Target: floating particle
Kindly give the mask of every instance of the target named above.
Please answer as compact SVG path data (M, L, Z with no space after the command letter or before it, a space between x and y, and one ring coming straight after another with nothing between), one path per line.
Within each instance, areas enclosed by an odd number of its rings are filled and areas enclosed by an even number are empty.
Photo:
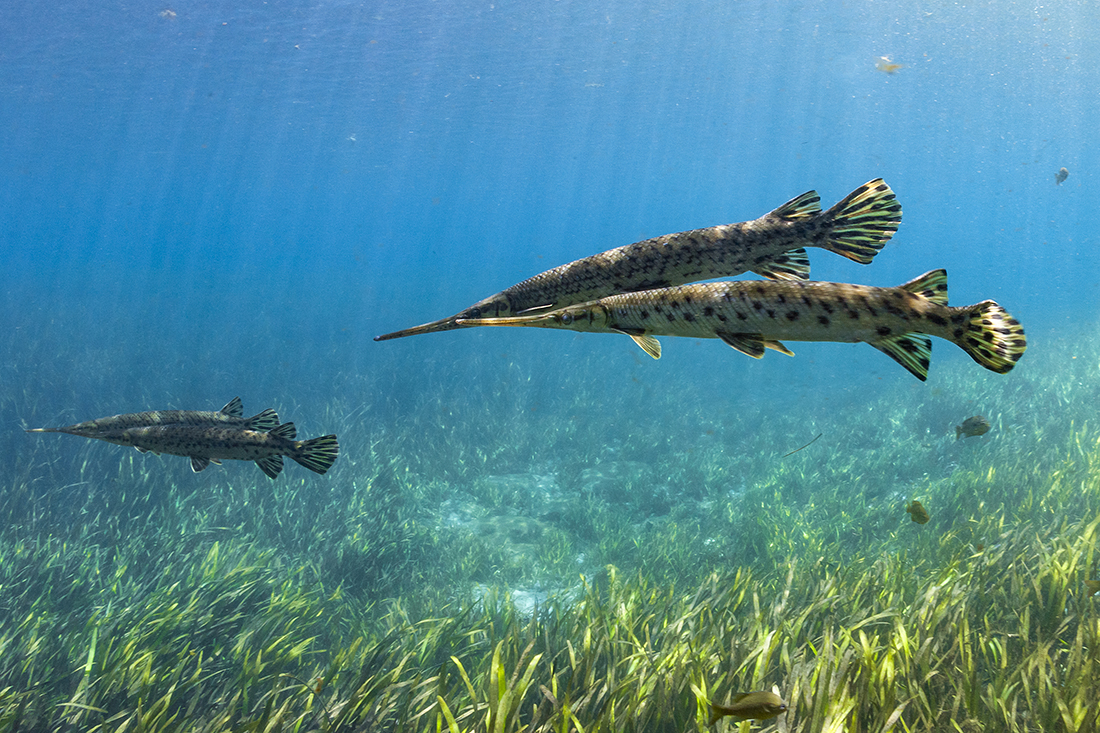
M881 56L876 62L876 69L884 73L890 74L894 74L900 69L905 68L903 64L896 63L892 62L890 58L886 56Z

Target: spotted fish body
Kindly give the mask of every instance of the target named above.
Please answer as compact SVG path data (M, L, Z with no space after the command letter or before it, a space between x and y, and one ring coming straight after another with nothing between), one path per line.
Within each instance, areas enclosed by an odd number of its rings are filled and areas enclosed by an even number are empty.
M262 471L273 480L283 469L283 456L287 456L316 473L323 474L332 466L338 455L339 446L335 434L304 441L296 441L296 429L293 423L285 423L267 432L226 427L172 424L122 428L103 432L96 438L115 444L134 447L139 451L190 457L193 471L198 472L224 459L255 461Z
M756 220L688 231L645 240L568 263L535 276L479 302L452 317L376 337L383 340L474 325L471 320L543 312L620 293L641 291L722 277L735 276L750 271L778 280L805 280L809 274L809 262L804 247L820 247L866 265L895 233L903 213L892 189L880 178L862 185L827 211L821 212L819 195L811 190Z
M926 380L931 351L930 335L956 343L983 367L999 373L1008 373L1027 348L1022 326L991 299L966 307L948 307L946 270L935 270L899 287L885 288L825 282L788 282L742 281L696 284L613 296L539 315L482 319L471 325L528 326L595 332L617 332L629 335L654 358L660 357L660 346L654 337L663 335L702 338L719 338L746 355L761 359L767 347L793 356L781 341L866 342L890 356L922 381Z
M235 397L219 411L164 410L122 414L84 422L64 427L32 429L26 432L58 432L92 438L99 438L101 434L128 428L169 424L179 424L199 426L214 426L263 431L269 430L279 425L279 417L273 409L267 409L249 418L243 418L243 406L239 397Z

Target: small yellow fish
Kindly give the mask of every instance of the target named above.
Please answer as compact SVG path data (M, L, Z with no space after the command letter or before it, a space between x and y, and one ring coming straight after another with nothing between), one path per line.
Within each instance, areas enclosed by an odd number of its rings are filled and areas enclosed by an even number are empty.
M911 516L912 521L919 524L925 524L930 520L930 516L920 502L914 499L907 507L906 510Z
M1087 592L1090 597L1100 593L1100 580L1093 579L1093 580L1086 579L1084 582L1086 587Z
M1067 168L1063 167L1058 170L1055 176L1056 185L1060 185L1068 178L1069 172Z
M753 692L736 694L729 705L721 705L712 703L708 725L714 725L721 717L730 716L736 721L753 720L765 720L774 718L786 711L787 707L783 700L776 694L768 691L755 691Z
M963 437L973 437L983 435L989 431L991 427L990 422L983 416L977 415L965 419L962 424L955 427L956 433L956 441Z
M902 68L904 68L904 65L892 62L890 58L886 56L883 56L878 59L876 63L876 69L887 74L893 74Z

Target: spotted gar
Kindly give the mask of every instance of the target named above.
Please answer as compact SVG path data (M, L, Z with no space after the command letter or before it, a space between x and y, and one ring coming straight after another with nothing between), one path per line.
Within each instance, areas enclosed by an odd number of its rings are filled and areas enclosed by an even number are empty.
M287 456L309 469L320 474L326 473L338 457L339 446L335 435L328 435L305 441L296 441L296 429L293 423L284 423L266 432L262 431L211 425L167 424L126 427L104 430L91 437L118 445L131 446L139 451L190 457L193 472L202 471L212 463L219 463L225 459L254 461L268 477L275 479L283 469L283 456Z
M128 428L166 424L182 424L198 426L215 426L262 431L267 431L279 425L279 415L271 408L249 418L244 418L242 400L236 397L218 411L165 410L123 414L97 419L63 427L31 429L26 432L57 432L98 439L102 433Z
M466 319L459 325L544 327L587 332L614 332L626 334L655 359L661 356L657 335L720 339L738 351L760 359L767 348L794 356L782 341L865 342L886 353L922 381L926 380L931 354L931 335L954 342L983 367L998 373L1009 373L1027 348L1021 324L992 299L964 307L948 307L946 271L939 268L900 286L887 288L825 282L795 281L740 281L705 283L616 295L546 313L471 321Z
M898 229L902 212L893 190L880 178L862 185L828 210L821 211L819 195L814 191L806 192L756 220L677 233L641 241L568 263L531 277L469 307L454 316L376 337L378 341L475 325L476 319L535 314L624 292L634 292L742 274L751 271L775 280L806 280L810 271L805 247L819 247L867 265Z

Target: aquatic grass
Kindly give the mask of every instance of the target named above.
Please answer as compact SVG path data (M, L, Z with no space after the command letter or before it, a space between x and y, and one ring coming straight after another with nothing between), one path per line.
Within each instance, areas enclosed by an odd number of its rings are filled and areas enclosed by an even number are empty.
M719 421L703 401L650 394L647 409L669 419L607 425L600 410L626 415L632 393L583 392L578 402L541 409L545 391L518 368L475 390L427 389L395 407L379 397L376 385L346 377L363 402L343 396L318 409L306 400L278 406L282 414L339 433L347 451L329 477L285 475L271 483L250 465L236 464L191 475L183 459L143 456L111 446L38 441L5 471L0 519L0 730L645 731L705 730L706 704L749 689L777 689L790 706L783 719L752 726L764 730L1088 731L1097 725L1097 603L1080 584L1097 573L1095 549L1100 502L1100 433L1084 406L1097 395L1088 371L1073 364L1069 382L1025 371L997 381L944 370L940 398L926 390L920 403L891 393L856 407L775 416L752 410ZM469 527L442 528L441 504L474 486L485 488L482 516L538 516L538 501L499 477L556 474L555 518L523 567L506 540L488 542ZM522 581L575 590L521 609L507 590ZM956 441L950 427L973 411L988 413L996 428L987 438ZM904 504L919 497L933 515L927 526L910 523ZM804 451L783 456L820 432L824 437Z

